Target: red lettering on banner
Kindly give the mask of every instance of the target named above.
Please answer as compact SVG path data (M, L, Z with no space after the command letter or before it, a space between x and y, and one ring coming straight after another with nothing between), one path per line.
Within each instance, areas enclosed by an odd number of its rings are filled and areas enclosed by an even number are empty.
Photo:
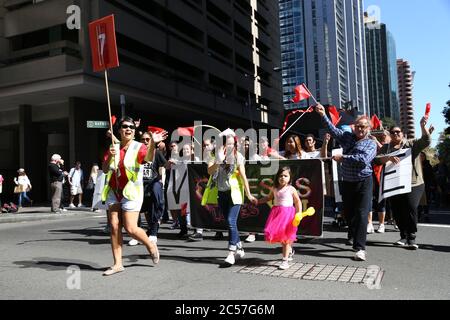
M118 54L116 40L115 29L114 14L106 17L99 19L89 23L89 32L93 69L95 73L119 66Z

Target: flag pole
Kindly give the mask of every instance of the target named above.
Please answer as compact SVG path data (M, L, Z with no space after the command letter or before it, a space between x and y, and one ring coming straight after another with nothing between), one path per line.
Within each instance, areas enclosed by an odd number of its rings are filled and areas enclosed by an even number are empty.
M112 146L113 144L114 146L114 141L112 124L111 113L111 108L110 97L108 79L108 75L107 70L106 68L104 72L105 78L105 79L107 98L108 108L109 120L111 135Z
M279 138L280 139L288 132L290 128L292 128L295 124L296 123L307 113L312 106L310 106L306 111L301 114L299 118L298 117L296 121L294 121L294 122L291 126L282 133Z

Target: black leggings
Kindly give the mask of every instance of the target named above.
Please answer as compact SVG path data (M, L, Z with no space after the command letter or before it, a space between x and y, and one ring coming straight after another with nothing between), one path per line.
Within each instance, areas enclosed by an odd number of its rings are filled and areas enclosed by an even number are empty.
M393 212L394 218L400 231L401 239L415 239L415 234L417 231L417 226L418 216L417 209L421 198L424 191L424 184L413 187L412 188L410 193L394 196L390 198L391 202L391 207Z

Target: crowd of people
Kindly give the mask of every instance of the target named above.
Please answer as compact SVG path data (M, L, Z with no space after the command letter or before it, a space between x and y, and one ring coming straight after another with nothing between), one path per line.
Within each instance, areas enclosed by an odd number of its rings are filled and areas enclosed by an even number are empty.
M406 139L400 127L393 127L371 135L371 121L366 115L356 118L351 131L338 129L327 116L325 108L319 103L314 109L320 116L327 133L323 135L321 149L316 149L316 137L311 134L304 136L303 145L299 135L288 135L281 151L277 151L279 140L275 139L272 148L267 137L260 137L258 144L249 137L238 138L232 130L221 136L221 144L212 138L185 144L180 146L178 141L170 141L166 149L167 131L139 132L139 122L129 117L122 118L117 125L117 131L106 133L113 143L105 153L101 167L93 165L89 176L85 177L78 160L68 172L64 168L64 161L58 153L53 155L48 166L52 199L51 212L62 213L67 208L84 207L83 200L92 202L92 210L106 209L114 263L103 275L111 275L124 270L122 262L123 227L132 238L128 245L144 244L155 263L159 262L159 253L157 245L159 225L172 219L171 229L180 229L178 237L195 241L203 240L203 229L196 228L189 237L188 230L190 224L189 191L180 187L187 178L187 163L204 161L207 165L209 178L202 203L214 203L220 207L228 226L228 253L224 261L231 266L245 254L238 227L239 212L246 199L255 205L272 201L273 205L264 230L265 240L270 243L280 243L282 247L282 258L281 269L288 269L294 253L293 244L297 238L297 228L292 222L298 213L302 217L302 204L297 191L291 184L292 178L290 168L283 166L277 172L272 190L267 198L257 199L251 194L245 170L245 161L317 159L337 161L341 179L340 186L343 204L334 204L344 212L345 223L348 227L347 245L351 245L355 253L354 260L366 261L366 235L375 232L373 224L373 212L378 215L378 233L384 233L386 220L394 220L400 232L400 240L394 244L417 250L416 238L418 221L429 213L430 204L447 201L448 169L442 159L436 170L431 167L424 150L430 145L432 128L426 128L428 119L424 117L420 121L422 132L420 139ZM411 192L378 201L378 191L383 165L389 162L396 164L401 160L390 153L402 149L412 149L412 167ZM15 181L19 208L26 202L33 203L27 194L32 188L30 180L22 167ZM342 149L342 153L330 156L331 144ZM141 212L147 221L147 233L142 229ZM195 156L194 148L202 147L202 159ZM255 240L257 235L250 233L246 239L247 243ZM68 193L68 206L63 205L65 188ZM217 231L215 239L223 239L223 234ZM0 196L4 181L0 174ZM94 200L96 192L102 200Z

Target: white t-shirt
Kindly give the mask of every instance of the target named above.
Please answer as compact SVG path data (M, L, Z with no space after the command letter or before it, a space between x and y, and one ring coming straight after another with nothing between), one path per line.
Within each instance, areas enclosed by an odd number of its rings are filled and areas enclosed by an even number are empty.
M82 169L75 170L77 169L73 168L72 168L69 173L69 177L71 178L72 186L81 186L81 180L83 172Z
M305 159L313 159L320 158L320 152L319 150L315 150L317 151L307 152L304 153L302 158Z

